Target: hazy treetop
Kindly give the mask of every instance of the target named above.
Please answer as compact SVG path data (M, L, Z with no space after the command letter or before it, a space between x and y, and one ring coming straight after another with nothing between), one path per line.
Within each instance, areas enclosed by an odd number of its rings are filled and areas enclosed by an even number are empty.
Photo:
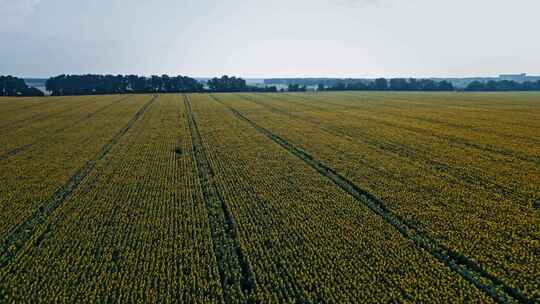
M151 1L109 0L75 1L71 0L0 0L0 73L21 76L46 76L64 73L123 73L205 76L229 74L247 77L316 76L370 77L491 75L522 72L540 75L540 40L536 39L535 32L540 26L540 1L536 0L402 0L279 0L265 1L225 0L155 0Z

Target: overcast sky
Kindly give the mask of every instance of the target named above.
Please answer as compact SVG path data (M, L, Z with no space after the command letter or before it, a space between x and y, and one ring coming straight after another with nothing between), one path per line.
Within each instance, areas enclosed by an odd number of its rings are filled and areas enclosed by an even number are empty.
M0 0L0 74L43 77L65 73L160 74L187 75L199 77L226 74L247 77L310 76L358 77L399 77L497 75L501 73L519 73L540 74L540 41L538 37L540 0L267 0L213 0Z

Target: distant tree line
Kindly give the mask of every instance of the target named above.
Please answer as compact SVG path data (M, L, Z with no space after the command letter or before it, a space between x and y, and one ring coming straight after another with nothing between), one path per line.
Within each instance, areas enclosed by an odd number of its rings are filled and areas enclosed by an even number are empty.
M288 91L291 92L303 92L307 91L307 87L305 85L295 84L289 84L288 87Z
M193 78L183 76L169 77L168 75L145 77L134 75L61 75L50 78L46 81L46 89L51 92L53 96L64 95L82 95L105 94L146 93L182 93L205 92L209 91L214 92L273 92L277 91L276 87L258 87L248 86L245 80L237 77L222 76L221 78L214 78L207 81L208 88L204 88L204 84Z
M211 91L220 92L238 92L245 91L248 87L245 80L241 78L234 77L230 77L226 75L219 78L214 78L206 82L208 86Z
M534 80L520 82L513 80L502 80L483 78L463 78L462 80L467 83L462 87L455 87L451 80L442 79L392 78L394 79L379 78L375 79L333 78L281 78L265 79L265 84L276 84L288 86L288 91L303 91L308 87L312 87L316 86L319 91L365 90L390 91L494 91L540 91L540 80L535 80L534 77L528 77Z
M273 86L258 87L254 86L249 86L244 79L236 77L230 77L226 75L219 78L214 78L207 81L208 91L215 92L277 92L277 87Z
M243 78L224 76L207 80L206 85L193 78L183 76L169 77L168 75L145 77L134 75L92 75L61 75L50 78L45 82L46 89L56 96L65 95L121 94L132 93L181 93L204 92L278 92L277 88L273 86L249 86ZM397 78L389 79L380 78L372 80L360 80L348 79L338 80L332 85L327 85L323 82L318 84L317 89L321 91L367 91L371 90L384 91L452 91L456 90L450 81L436 81L431 79ZM521 83L509 80L473 81L463 90L468 91L540 91L540 81L529 81ZM44 96L43 92L33 87L29 87L23 79L10 76L0 76L0 96ZM287 89L291 92L302 92L307 90L307 86L300 83L289 83Z
M82 95L105 94L145 93L169 93L192 92L199 92L203 91L203 85L196 80L186 76L182 76L170 77L166 75L159 76L143 77L135 75L92 75L61 75L50 78L46 81L46 89L51 92L53 96L66 95Z
M540 81L532 82L528 81L521 83L514 81L504 80L499 81L489 81L485 82L475 81L470 83L465 89L465 91L540 91Z
M356 81L339 81L334 85L330 86L326 86L323 84L318 84L318 90L325 91L342 91L346 90L359 91L367 91L371 90L384 91L453 91L454 89L452 83L445 81L436 81L428 79L400 78L395 78L388 80L384 78L378 78L371 81L362 80Z
M8 76L0 76L0 96L44 96L44 93L38 89L33 87L29 87L24 80L16 77Z

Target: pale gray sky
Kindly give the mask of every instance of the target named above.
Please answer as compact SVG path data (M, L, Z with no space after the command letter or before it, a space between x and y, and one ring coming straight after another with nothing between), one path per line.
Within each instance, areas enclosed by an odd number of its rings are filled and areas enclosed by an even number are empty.
M540 41L536 35L540 26L540 0L270 0L266 1L226 0L221 1L193 0L0 0L0 73L21 76L47 76L65 73L162 74L199 76L236 75L244 77L321 76L349 77L446 76L492 75L522 72L540 75Z

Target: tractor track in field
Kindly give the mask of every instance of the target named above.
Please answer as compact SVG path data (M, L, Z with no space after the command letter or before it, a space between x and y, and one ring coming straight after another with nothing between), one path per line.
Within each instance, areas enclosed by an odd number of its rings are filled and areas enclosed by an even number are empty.
M16 256L19 251L30 241L32 236L39 226L46 222L49 216L64 203L64 202L94 168L98 161L102 160L110 151L124 136L144 114L152 103L159 97L155 95L137 111L129 122L106 143L93 158L89 160L76 172L45 201L37 210L9 232L0 242L0 271L2 271Z
M23 151L24 151L41 142L45 139L52 137L64 131L69 129L86 120L104 111L120 102L128 99L133 96L126 96L122 98L114 101L110 104L102 107L95 111L84 116L80 119L74 122L69 125L55 130L50 134L45 135L38 139L33 142L14 148L0 155L0 161L1 161L16 155Z
M521 136L517 134L509 134L494 130L486 130L481 127L469 126L445 121L438 119L421 117L411 116L412 115L397 114L391 111L380 111L380 113L398 118L406 118L419 121L461 130L471 131L476 133L485 134L487 133L496 135L505 139L510 138L515 138L537 144L540 143L540 141L534 138ZM356 105L348 104L339 104L326 100L321 100L302 96L303 99L320 102L324 104L343 108L345 110L352 108L354 109L363 110L364 108ZM522 127L532 129L537 129L540 127L536 126L519 124L508 122L503 122L505 125ZM348 96L353 99L349 102L357 102L359 99L352 96ZM394 109L389 105L379 105L378 106ZM404 102L395 98L393 99L388 99L391 101ZM413 100L405 99L406 102L414 102ZM294 97L294 95L286 95L289 96ZM488 119L481 119L485 121Z
M484 130L477 127L457 124L445 121L439 119L419 117L408 115L397 114L391 111L380 111L380 113L398 118L406 118L434 124L452 128L482 133L486 133L486 132L507 138L511 136L513 138L518 138L536 143L538 142L536 139L532 138L517 136L510 134L504 133L494 130ZM307 106L311 106L311 102L315 101L322 104L338 107L346 110L351 109L365 110L365 108L351 103L355 103L362 102L361 98L350 95L346 95L347 98L350 98L349 103L345 104L334 103L326 98L322 99L311 96L306 96L287 94L283 94L290 97L306 100L308 104L302 103L300 104ZM389 101L401 103L405 102L409 102L417 105L421 105L410 99L397 99L395 96L384 101ZM525 125L508 122L504 122L505 124L514 125L520 127L533 128L537 129L539 126ZM390 105L377 104L377 106L384 108L395 109ZM316 107L321 110L329 110L324 108ZM380 97L369 97L372 98L380 98L376 100L381 100ZM278 97L273 97L285 101L287 101ZM421 129L416 131L419 132L426 129ZM299 103L298 99L293 102ZM480 120L489 121L486 119L482 119Z
M413 104L417 106L423 106L428 105L424 102L418 102L413 99L409 97L405 98L401 98L396 96L388 97L384 97L372 95L368 97L369 96L358 96L346 94L340 96L342 96L346 98L350 98L349 102L362 102L362 99L368 98L372 101L390 101L402 104L407 103ZM351 104L343 105L339 105L326 100L326 97L322 96L325 100L315 98L313 97L318 95L310 96L295 95L288 93L282 93L284 95L292 97L296 97L312 101L317 100L329 105L342 106L348 107ZM504 124L521 127L538 129L540 127L536 125L525 124L506 121L505 120ZM446 108L451 109L463 109L472 110L468 105L465 109L464 105L459 106L445 105ZM482 108L472 108L473 110L492 113L497 110ZM474 102L478 100L472 99L468 99L461 97L459 101L465 101ZM385 108L389 108L393 109L392 105L381 105ZM478 120L492 122L494 121L484 118ZM515 113L527 113L522 111L518 111ZM451 99L446 98L446 101L450 101ZM396 115L395 112L389 115ZM447 124L447 122L440 122L444 124ZM450 126L453 124L449 124Z
M502 156L515 158L521 161L533 163L537 166L540 166L540 158L517 151L512 151L507 149L477 144L466 139L456 136L438 134L431 130L410 126L402 125L379 119L374 119L379 123L386 126L398 129L403 129L411 132L447 140L451 145L458 146L462 146L477 150L484 152L487 152ZM339 106L339 105L325 101L302 96L297 97L307 100L308 104L295 100L290 100L296 103L299 103L305 106L314 108L324 112L328 110L310 104L310 101L315 101L334 106ZM394 116L399 117L398 115L392 114ZM277 97L274 97L278 99L283 100ZM530 137L528 140L531 141Z
M362 136L361 140L366 144L377 148L387 152L392 153L409 160L421 159L428 167L431 172L443 179L453 183L457 180L466 184L474 185L483 189L510 197L520 201L524 201L528 202L531 198L530 195L516 193L507 187L491 180L477 175L472 177L461 170L454 170L449 164L435 160L433 157L423 157L422 154L423 151L393 142L387 142L385 143L370 139L366 139L366 136ZM236 95L241 98L267 108L272 112L278 113L312 124L319 129L340 138L351 137L343 133L336 129L322 127L322 121L314 119L310 119L270 105L255 99L240 95ZM400 178L392 177L386 172L374 167L369 167L378 172L384 175L388 178L402 182ZM283 101L285 101L276 97L271 97ZM525 200L522 196L526 196Z
M339 174L331 168L321 163L306 152L296 147L289 142L254 122L240 112L224 103L213 95L209 96L230 110L235 117L245 122L272 141L303 161L321 175L330 180L339 187L371 210L394 228L407 239L411 240L419 248L426 251L470 283L499 303L510 303L514 302L525 303L533 302L519 291L511 287L495 276L489 273L478 264L467 257L446 247L427 235L420 229L409 223L387 207L385 203Z
M183 98L186 109L189 128L191 133L192 145L196 167L203 194L203 198L208 212L208 217L211 228L211 233L214 250L216 256L225 303L241 303L246 302L250 295L254 292L255 284L255 278L249 262L242 250L234 220L221 193L216 185L215 178L215 174L207 155L188 96L184 94Z

